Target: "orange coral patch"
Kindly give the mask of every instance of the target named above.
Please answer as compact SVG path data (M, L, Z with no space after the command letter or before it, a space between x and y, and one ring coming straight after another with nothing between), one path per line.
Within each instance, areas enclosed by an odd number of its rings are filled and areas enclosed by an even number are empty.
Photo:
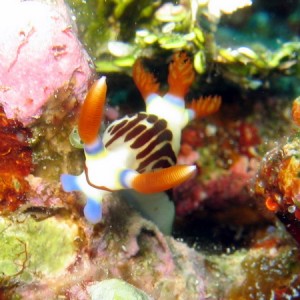
M292 106L292 115L293 121L294 121L296 125L300 126L300 97L299 97L295 99Z
M300 185L300 179L298 175L300 168L300 164L298 160L294 157L290 157L290 158L286 160L282 163L282 167L279 172L278 175L278 185L285 197L291 197L298 192L298 188Z
M271 197L267 197L265 201L266 207L271 211L277 211L279 207L278 203Z
M7 118L2 108L0 106L0 211L14 211L19 205L25 201L26 197L26 192L29 188L29 184L24 177L30 173L32 169L32 153L27 141L30 134L29 130L23 127L21 123Z

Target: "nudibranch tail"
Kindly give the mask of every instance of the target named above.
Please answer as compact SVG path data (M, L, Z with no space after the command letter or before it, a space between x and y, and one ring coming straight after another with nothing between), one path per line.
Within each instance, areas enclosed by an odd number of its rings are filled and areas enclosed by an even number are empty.
M99 130L100 129L104 106L105 105L107 88L106 81L106 77L102 77L94 83L90 89L82 106L79 118L78 127L79 135L82 140L85 144L92 144L97 138Z
M143 66L142 63L141 59L137 59L133 67L133 79L143 98L146 100L149 95L158 93L159 89L159 83L157 83L156 79L152 73L146 71Z
M164 191L174 187L182 183L193 176L196 171L196 166L176 165L167 168L151 172L144 173L136 175L132 180L131 187L138 192L147 194L150 193L155 193Z
M197 100L192 100L192 101L188 106L188 108L193 110L195 115L195 118L199 118L207 116L216 112L219 110L221 103L221 97L219 96L209 96L207 97L202 97Z
M172 60L169 66L169 72L168 79L169 89L168 93L181 98L185 96L193 82L195 78L195 73L190 59L185 52L181 51L183 52L178 52L173 55Z

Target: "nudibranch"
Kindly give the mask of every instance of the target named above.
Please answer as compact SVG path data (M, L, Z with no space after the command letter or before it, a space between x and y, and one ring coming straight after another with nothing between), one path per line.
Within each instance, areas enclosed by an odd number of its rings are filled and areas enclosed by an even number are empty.
M181 129L193 118L215 112L219 107L221 101L219 97L215 97L193 101L188 109L185 108L184 98L195 77L191 62L187 55L181 52L174 55L173 60L169 67L168 81L169 85L169 92L163 97L158 95L159 86L152 74L144 70L140 58L135 64L133 70L133 78L146 103L146 112L141 112L130 116L126 116L113 122L105 131L102 138L98 135L100 129L107 91L106 78L102 77L93 84L86 97L81 109L78 125L79 136L83 142L86 161L84 171L78 176L64 174L60 177L63 189L68 192L77 190L83 192L87 199L84 209L84 214L87 220L94 224L100 222L102 217L102 199L105 194L124 189L132 189L140 193L155 193L164 191L182 183L194 175L197 167L185 165L176 165L176 158L179 151L181 133Z

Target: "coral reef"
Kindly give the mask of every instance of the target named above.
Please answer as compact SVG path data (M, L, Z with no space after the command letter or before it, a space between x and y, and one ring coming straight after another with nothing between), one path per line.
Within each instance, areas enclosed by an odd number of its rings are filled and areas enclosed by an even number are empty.
M1 1L0 8L0 58L0 178L0 299L96 299L100 297L170 300L229 299L298 299L300 290L299 153L299 98L291 105L290 100L300 93L298 85L299 67L299 41L294 35L299 32L299 2L292 0L287 6L278 1L218 1L212 0L190 1L123 1L119 0L69 1L71 9L61 0L18 1ZM176 173L183 166L174 166L178 154L178 164L195 165L196 176L167 193L157 193L136 201L140 194L127 189L114 193L112 189L133 187L142 192L159 191L180 182ZM88 223L82 210L91 192L88 183L105 191L94 202L101 201L103 214L102 222ZM82 175L84 193L63 191L59 178L62 173ZM76 19L79 34L95 62L97 71L107 78L108 93L100 78L100 89L86 95L94 74L93 65L77 36ZM170 151L160 152L149 137L157 138L159 146L163 142ZM125 164L131 178L119 176L120 161ZM63 182L66 190L74 189L74 180ZM146 164L143 159L146 152L153 154ZM89 220L96 215L93 209L86 214ZM219 109L222 96L222 107L215 115L207 116ZM172 233L175 205L177 215ZM139 140L144 130L149 135Z

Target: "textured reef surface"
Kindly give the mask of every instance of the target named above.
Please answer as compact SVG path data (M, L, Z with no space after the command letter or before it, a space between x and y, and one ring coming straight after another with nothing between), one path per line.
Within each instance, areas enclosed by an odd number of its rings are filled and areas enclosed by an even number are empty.
M300 65L300 4L293 0L287 6L280 1L230 1L231 7L214 0L193 1L105 0L86 1L40 0L0 2L0 266L0 299L104 299L162 300L239 299L300 299L300 152L300 91L299 87Z

